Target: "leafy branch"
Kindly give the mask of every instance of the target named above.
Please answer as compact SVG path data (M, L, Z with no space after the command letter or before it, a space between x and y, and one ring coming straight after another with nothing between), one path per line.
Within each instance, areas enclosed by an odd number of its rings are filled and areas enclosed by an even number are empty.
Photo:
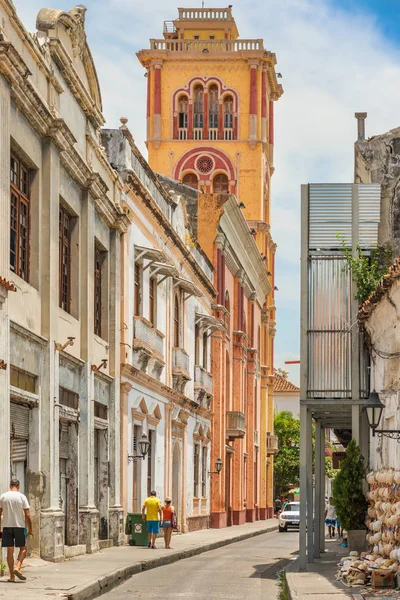
M356 256L353 256L351 250L347 245L340 233L336 233L337 237L343 249L347 263L343 270L351 273L352 280L357 285L357 291L353 296L362 303L374 292L379 282L388 269L393 259L392 249L386 245L377 245L371 249L367 255L358 244L356 250Z

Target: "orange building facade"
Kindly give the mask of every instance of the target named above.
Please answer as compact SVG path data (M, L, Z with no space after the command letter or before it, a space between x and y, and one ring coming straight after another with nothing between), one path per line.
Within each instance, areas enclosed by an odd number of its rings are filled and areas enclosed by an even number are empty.
M276 451L273 433L273 350L275 329L274 276L275 245L270 232L270 180L273 173L274 105L283 92L275 71L276 56L264 48L263 40L240 40L231 9L179 9L178 20L164 23L164 38L150 40L150 48L137 53L147 75L147 143L150 167L155 171L199 190L195 221L198 240L214 265L218 295L214 310L215 316L225 322L227 330L215 332L212 337L212 369L214 382L212 448L211 466L221 457L224 466L220 475L211 475L211 526L219 527L267 518L273 513L273 455Z

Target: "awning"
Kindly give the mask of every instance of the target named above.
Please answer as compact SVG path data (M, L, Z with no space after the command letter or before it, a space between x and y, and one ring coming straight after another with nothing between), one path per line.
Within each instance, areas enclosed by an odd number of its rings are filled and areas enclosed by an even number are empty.
M171 277L175 278L179 276L178 270L172 265L168 263L154 262L151 265L151 276L154 277L158 275L163 275L163 278L161 280L157 281L157 285L163 282L166 278Z
M163 251L158 249L152 248L143 247L135 244L135 261L143 260L150 261L144 268L143 270L145 270L155 262L168 263L167 257Z
M176 277L174 283L174 288L179 287L187 294L184 299L185 302L191 296L201 297L203 296L202 292L198 289L196 285L189 280L185 279L181 277Z
M210 315L196 312L195 317L195 324L198 325L205 330L220 331L225 331L227 328L225 324L222 320Z

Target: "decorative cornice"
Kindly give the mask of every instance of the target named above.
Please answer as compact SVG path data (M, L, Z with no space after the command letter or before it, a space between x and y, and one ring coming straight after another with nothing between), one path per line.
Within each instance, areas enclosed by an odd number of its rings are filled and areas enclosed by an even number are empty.
M212 416L212 412L208 410L204 407L199 405L193 400L146 374L129 364L125 363L121 365L121 376L124 376L128 378L133 382L141 385L159 394L169 401L173 401L181 407L209 420Z

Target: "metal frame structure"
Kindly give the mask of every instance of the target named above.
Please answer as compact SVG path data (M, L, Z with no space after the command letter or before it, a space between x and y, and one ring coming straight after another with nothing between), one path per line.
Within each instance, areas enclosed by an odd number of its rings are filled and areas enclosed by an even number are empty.
M361 409L369 394L363 342L357 323L358 302L354 297L356 290L346 267L342 239L355 256L359 245L366 251L376 244L380 212L380 186L372 184L308 184L301 187L301 315L300 392L300 570L306 570L307 564L314 561L325 549L324 511L325 507L325 429L333 429L337 432L350 430L359 445L364 456L368 458L369 429L366 413ZM312 423L314 418L315 424L315 466L313 471L312 450Z

